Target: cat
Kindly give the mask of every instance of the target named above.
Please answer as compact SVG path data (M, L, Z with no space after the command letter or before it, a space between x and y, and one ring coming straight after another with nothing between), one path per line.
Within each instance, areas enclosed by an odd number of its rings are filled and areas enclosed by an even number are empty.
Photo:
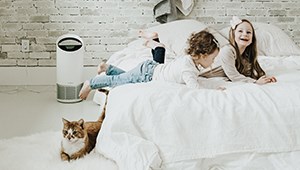
M100 89L99 91L101 91L105 93L106 94L106 98L103 109L100 116L98 120L93 122L86 122L82 119L81 119L77 121L69 121L63 118L62 117L63 124L63 128L62 132L63 134L63 138L61 142L61 153L60 153L62 161L68 161L75 160L82 157L91 152L94 148L96 144L97 137L101 127L103 121L105 117L106 108L108 95L109 91L104 89Z

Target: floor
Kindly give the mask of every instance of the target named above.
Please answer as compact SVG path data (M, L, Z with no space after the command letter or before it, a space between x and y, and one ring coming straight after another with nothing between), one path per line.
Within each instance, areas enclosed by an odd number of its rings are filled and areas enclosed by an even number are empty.
M17 136L25 136L36 133L48 131L60 131L62 128L62 118L65 118L69 120L78 120L81 118L88 121L98 120L97 119L101 112L101 106L93 102L93 93L90 94L87 100L76 103L61 103L56 100L56 86L0 86L0 113L1 117L0 122L0 139L16 137Z

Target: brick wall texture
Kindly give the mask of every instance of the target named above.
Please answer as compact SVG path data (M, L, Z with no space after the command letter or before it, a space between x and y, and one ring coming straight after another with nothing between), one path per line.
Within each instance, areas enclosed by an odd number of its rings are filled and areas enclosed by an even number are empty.
M158 24L153 17L153 7L160 0L0 0L0 67L22 67L26 66L33 67L55 67L56 63L56 41L59 36L68 33L78 34L83 40L85 44L84 66L94 66L98 64L100 60L107 59L115 52L124 48L128 43L136 38L136 34L139 29L150 27ZM232 16L235 15L248 19L253 22L262 22L274 24L283 30L300 46L300 0L195 0L195 6L191 14L187 16L180 15L180 18L190 18L198 20L208 25L212 25L217 28L227 27ZM26 39L30 41L30 51L25 53L21 51L21 43L22 39Z

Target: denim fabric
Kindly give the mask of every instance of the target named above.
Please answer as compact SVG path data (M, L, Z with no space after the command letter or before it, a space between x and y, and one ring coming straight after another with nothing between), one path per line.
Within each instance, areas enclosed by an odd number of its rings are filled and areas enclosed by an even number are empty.
M110 64L106 71L106 75L118 75L124 73L125 73L125 71L115 66L111 65Z
M117 67L110 65L107 71L106 72L110 75L98 75L91 79L90 82L90 86L92 89L96 89L104 87L113 87L121 85L130 83L134 83L147 82L152 80L154 69L158 64L158 63L152 60L147 60L147 61L140 63L138 66L127 72L125 72L121 69Z

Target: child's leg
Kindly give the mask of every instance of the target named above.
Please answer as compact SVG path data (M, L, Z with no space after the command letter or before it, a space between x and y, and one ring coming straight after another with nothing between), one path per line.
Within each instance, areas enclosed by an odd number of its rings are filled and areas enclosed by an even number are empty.
M103 72L107 73L105 74L108 75L116 75L124 73L125 71L115 66L108 64L104 63L106 62L101 62L98 66L97 73L100 74Z
M152 49L153 60L161 64L164 63L165 57L165 48L163 47L157 47L154 49Z
M86 99L91 91L92 90L96 89L100 89L104 87L112 87L117 86L123 84L130 83L130 76L125 76L125 75L129 75L126 73L122 73L124 74L115 75L98 75L93 78L90 80L86 80L83 85L79 93L79 97L84 100Z
M138 66L131 70L127 72L121 73L123 74L113 75L98 75L93 78L90 80L85 82L81 90L79 95L81 99L86 99L91 90L95 89L99 89L105 87L114 87L125 84L132 83L137 83L150 81L152 77L153 71L157 63L151 60L147 60L147 61L140 63Z
M146 46L151 48L153 50L151 50L153 58L153 60L159 63L164 63L165 57L165 50L164 45L160 43L158 36L158 33L154 32L150 32L150 33L143 30L140 30L139 32L139 36L148 40L146 42L145 44Z
M118 86L123 84L132 83L131 74L129 74L125 72L126 73L124 73L117 75L98 75L93 78L90 80L85 81L79 93L79 97L84 100L86 99L91 91L92 90L96 89L100 89L104 87L113 87Z
M99 74L103 73L101 72L106 72L107 68L108 68L108 64L104 63L106 62L102 62L98 65L97 72Z
M125 84L132 83L141 82L139 78L138 79L139 72L141 71L141 67L140 63L137 67L132 70L131 70L128 72L124 72L120 74L108 75L98 75L93 78L89 81L89 85L90 89L99 89L105 87L114 87Z
M160 41L158 37L151 40L158 42L159 44L160 42Z
M79 97L83 100L86 100L87 97L92 89L91 89L89 81L87 81L89 80L85 81L79 93Z
M153 50L152 51L153 60L161 64L162 63L164 63L165 57L165 48L163 44L156 41L159 41L158 37L157 39L153 40L148 40L145 45L148 47L149 47Z
M125 71L115 66L106 64L107 63L101 63L98 67L98 74L99 74L104 71L106 71L106 75L99 75L95 77L89 81L88 80L84 82L83 86L80 91L79 96L81 99L85 100L92 89L102 88L103 87L110 86L110 84L106 82L108 81L109 82L109 77L113 76L114 75L119 75L125 73ZM98 78L96 77L100 76L98 77L102 76L104 77ZM100 70L102 72L99 72L99 68ZM108 80L106 80L107 78Z
M144 30L139 30L139 37L141 37L147 39L154 39L158 38L158 33L154 32L147 32Z
M106 75L117 75L125 73L125 71L113 65L108 65L106 72Z
M160 47L156 47L156 48L151 50L153 58L153 60L161 64L162 63L164 63L165 57L165 50L164 46ZM160 42L158 37L154 39L153 40L153 41Z

